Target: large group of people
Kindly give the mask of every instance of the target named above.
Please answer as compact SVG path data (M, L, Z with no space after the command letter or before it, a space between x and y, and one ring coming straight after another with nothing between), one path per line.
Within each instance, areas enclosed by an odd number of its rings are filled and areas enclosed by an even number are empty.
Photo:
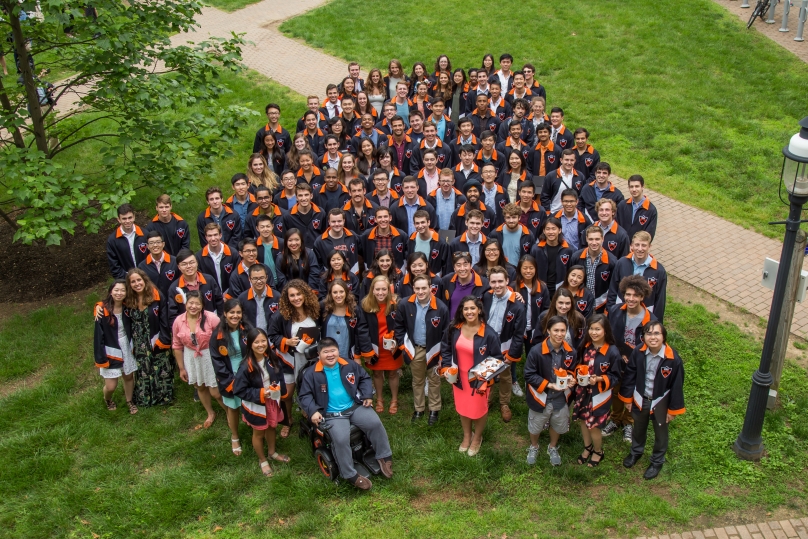
M459 450L472 457L480 451L489 411L498 409L503 422L512 421L511 398L525 398L528 406L528 464L536 464L541 432L549 430L548 459L554 467L562 462L557 443L576 419L585 445L576 463L595 468L604 460L602 438L620 430L632 449L622 464L631 468L643 454L650 420L656 440L645 478L655 478L664 464L668 422L684 411L682 361L667 341L664 323L667 278L663 265L650 253L658 219L640 174L628 178L628 199L610 179L612 170L590 143L588 130L567 128L561 107L546 108L547 93L530 63L515 72L511 55L502 54L497 67L489 54L478 69L454 69L445 54L438 57L432 70L417 62L408 77L397 60L361 79L359 65L353 62L345 79L327 87L325 102L312 95L293 136L281 124L281 107L270 102L244 171L233 174L228 192L215 185L205 191L206 206L195 222L201 250L190 251L192 228L173 210L169 195L157 197L155 218L141 229L129 204L118 207L118 227L109 237L107 251L113 282L105 299L96 307L95 362L105 380L104 399L109 410L117 408L113 394L122 376L128 410L173 402L175 375L192 386L206 412L205 429L215 423L217 406L226 411L233 453L240 456L239 421L249 424L262 473L272 475L270 462L287 462L290 457L276 452L276 429L281 439L290 436L295 398L308 421L334 420L335 457L343 478L363 490L371 481L355 472L348 447L349 424L357 425L370 436L382 474L392 476L392 454L379 414L398 414L402 370L410 368L413 394L412 422L437 423L442 410L441 385L450 382L463 433ZM470 371L493 356L508 367L494 380ZM514 367L525 357L522 381ZM385 402L385 380L391 400Z

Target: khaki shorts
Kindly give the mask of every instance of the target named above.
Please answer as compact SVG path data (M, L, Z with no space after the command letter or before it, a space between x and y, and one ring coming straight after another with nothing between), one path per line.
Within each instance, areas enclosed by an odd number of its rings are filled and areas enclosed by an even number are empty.
M528 417L528 430L530 434L537 435L547 428L548 424L553 430L559 434L563 434L569 431L570 418L569 409L566 404L557 411L553 409L552 403L548 403L544 411L540 413L530 409Z

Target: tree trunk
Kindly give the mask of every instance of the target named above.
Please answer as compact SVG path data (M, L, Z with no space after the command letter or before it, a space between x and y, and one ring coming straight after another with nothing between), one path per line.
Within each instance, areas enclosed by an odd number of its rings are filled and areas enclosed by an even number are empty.
M36 148L49 156L48 142L44 126L37 88L37 84L29 62L29 52L26 48L21 22L19 18L19 6L7 1L2 2L7 9L9 23L11 27L14 44L19 60L19 67L22 74L28 108L31 119Z

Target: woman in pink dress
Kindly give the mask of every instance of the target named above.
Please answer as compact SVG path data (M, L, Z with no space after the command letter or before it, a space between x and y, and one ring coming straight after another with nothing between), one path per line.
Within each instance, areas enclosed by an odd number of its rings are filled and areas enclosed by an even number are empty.
M488 412L487 396L491 382L484 382L477 380L470 381L468 373L472 368L490 357L503 360L499 336L483 322L483 307L480 298L469 295L462 299L441 345L441 374L450 379L450 369L457 369L457 380L454 384L454 397L456 410L460 416L464 434L459 450L473 457L479 452Z

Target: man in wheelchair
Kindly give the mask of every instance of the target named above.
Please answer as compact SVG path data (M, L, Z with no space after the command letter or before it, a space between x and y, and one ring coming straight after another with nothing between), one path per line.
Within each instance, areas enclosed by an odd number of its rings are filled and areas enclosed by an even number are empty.
M298 397L299 403L307 417L316 426L326 421L332 442L332 449L341 477L361 490L369 490L373 484L368 478L361 475L355 470L350 440L351 426L355 425L366 434L375 451L375 457L384 476L388 478L392 477L392 453L386 431L372 405L372 382L366 371L354 361L347 361L339 356L338 344L334 339L327 337L319 342L319 361L303 372Z

